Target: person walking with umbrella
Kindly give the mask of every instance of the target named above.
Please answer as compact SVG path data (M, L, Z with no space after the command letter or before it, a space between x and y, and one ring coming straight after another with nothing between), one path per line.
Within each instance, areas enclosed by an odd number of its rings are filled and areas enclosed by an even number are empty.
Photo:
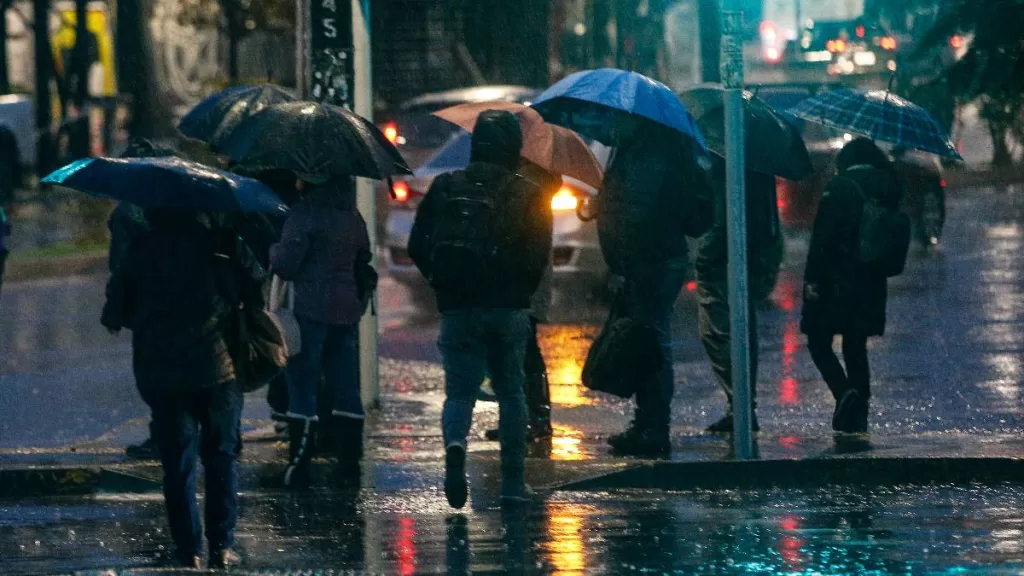
M365 222L355 207L355 182L353 178L338 176L318 184L301 184L304 197L293 209L285 223L280 242L270 248L271 271L284 280L292 282L295 293L295 315L301 334L302 349L288 364L288 390L289 462L284 475L284 485L293 488L307 488L311 481L311 463L320 422L317 413L320 376L324 374L333 404L330 421L324 423L337 453L339 477L344 482L358 482L365 414L361 399L358 375L358 323L366 308L360 297L357 282L357 266L371 260L368 232Z
M439 341L446 377L446 401L441 419L446 453L444 492L451 507L463 508L469 495L465 467L468 434L477 393L488 371L500 404L501 493L504 500L521 501L532 495L524 480L527 433L527 413L524 394L524 360L531 327L527 309L547 266L552 240L551 212L535 210L539 192L535 185L516 174L523 144L522 126L516 116L505 110L489 110L479 114L472 137L470 166L436 179L418 208L408 246L410 256L435 290L442 317Z
M784 248L776 195L776 176L798 181L814 172L810 157L797 128L754 94L747 92L743 94L746 131L745 156L747 169L745 195L746 199L748 272L752 289L748 301L750 331L749 354L751 365L749 387L752 399L752 409L756 409L756 382L758 352L757 307L773 290ZM695 263L699 311L698 322L700 337L718 381L727 398L726 414L707 428L708 432L729 433L733 431L732 402L733 394L730 315L728 285L729 257L727 231L728 227L725 152L725 126L722 85L709 84L692 88L680 94L679 98L693 114L713 156L711 172L715 195L714 222L710 230L699 239ZM759 425L755 411L751 416L752 429L757 432Z
M655 329L664 361L652 379L636 383L636 410L633 422L628 429L607 439L613 450L621 454L662 455L670 453L669 429L674 382L671 342L671 320L674 304L686 279L688 259L687 237L697 238L707 230L712 220L712 196L706 172L700 165L707 148L691 114L667 86L639 74L616 69L600 69L573 73L541 94L532 104L548 121L568 127L614 148L598 201L598 229L601 248L612 274L624 279L621 297L626 316Z
M831 425L836 432L862 433L867 431L870 395L870 374L866 344L869 337L883 336L886 322L887 278L902 271L910 238L909 218L898 210L903 191L888 157L868 138L857 138L846 145L836 159L838 175L829 182L819 206L810 242L804 281L804 302L801 330L808 336L808 350L837 402ZM845 369L832 347L834 335L841 335ZM869 258L869 252L878 253L878 259Z
M241 373L229 350L229 343L235 339L228 329L241 307L258 310L263 308L262 284L265 274L245 245L233 234L229 243L211 213L243 210L281 212L286 209L271 191L258 182L176 158L95 159L79 160L43 178L41 184L62 186L140 206L151 229L132 240L112 279L112 294L120 295L106 304L102 323L113 332L129 326L132 330L133 368L137 387L152 411L154 432L164 472L164 496L177 564L199 569L203 529L196 500L197 452L206 470L206 533L211 568L226 568L240 562L232 548L237 514L237 460L241 446L240 421L243 404Z

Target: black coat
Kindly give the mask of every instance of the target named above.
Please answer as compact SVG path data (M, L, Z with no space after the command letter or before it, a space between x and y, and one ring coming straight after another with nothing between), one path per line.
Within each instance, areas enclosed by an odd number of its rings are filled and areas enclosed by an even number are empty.
M235 372L225 336L229 317L242 301L249 306L263 306L261 286L265 274L247 247L232 233L212 228L207 217L200 215L189 220L150 220L151 230L133 240L122 265L115 270L102 321L107 328L116 329L130 326L133 331L133 367L138 387L144 392L171 393L198 389L234 380Z
M691 148L674 141L664 142L653 139L639 138L634 143L617 148L606 172L599 199L598 228L601 250L610 268L616 274L629 275L628 269L633 266L656 265L669 260L684 258L688 255L686 236L697 238L710 228L714 216L713 194L707 173L695 163Z
M856 334L866 336L882 336L885 330L887 297L887 278L859 263L859 233L865 195L877 198L883 203L897 205L902 194L900 186L894 174L889 171L860 164L846 170L831 180L826 188L817 213L811 238L805 273L804 307L801 328L805 334ZM819 298L813 302L807 299L807 285L815 285Z

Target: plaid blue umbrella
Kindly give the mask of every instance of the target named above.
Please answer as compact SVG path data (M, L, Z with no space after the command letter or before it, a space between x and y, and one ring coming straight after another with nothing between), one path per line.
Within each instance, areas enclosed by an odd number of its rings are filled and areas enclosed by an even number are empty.
M670 88L661 83L638 73L609 68L577 72L568 76L546 90L532 102L532 106L549 122L563 126L607 145L615 144L611 120L615 114L626 114L652 121L691 138L702 152L707 152L707 147L694 119Z
M956 159L962 159L946 132L924 108L883 90L864 92L848 89L841 89L824 93L803 101L790 109L790 113L797 117L868 137L875 140Z
M76 161L42 178L41 183L69 188L95 196L127 202L145 208L181 208L217 212L263 212L283 214L287 212L287 208L271 189L259 181L175 157L155 158L93 158Z

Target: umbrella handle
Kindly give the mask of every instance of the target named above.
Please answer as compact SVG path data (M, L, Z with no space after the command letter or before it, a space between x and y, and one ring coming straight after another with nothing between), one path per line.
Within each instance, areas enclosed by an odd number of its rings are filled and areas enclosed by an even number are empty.
M586 198L581 198L576 207L576 216L583 222L589 222L595 220L599 214L599 210L596 205L597 201L596 199L588 194L585 194Z
M392 200L397 200L397 197L394 191L393 179L389 175L386 179L388 196Z

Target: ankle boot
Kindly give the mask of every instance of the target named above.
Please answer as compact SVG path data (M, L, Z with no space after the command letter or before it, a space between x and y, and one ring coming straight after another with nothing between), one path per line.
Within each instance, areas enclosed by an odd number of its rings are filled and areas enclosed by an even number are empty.
M304 489L311 485L312 477L311 461L316 443L317 419L313 418L303 418L289 417L288 422L289 444L289 461L284 474L284 485L289 488Z
M337 461L337 476L343 483L358 485L361 478L361 462L363 455L363 436L365 419L344 415L332 414L330 425L332 441L335 447L335 454Z

